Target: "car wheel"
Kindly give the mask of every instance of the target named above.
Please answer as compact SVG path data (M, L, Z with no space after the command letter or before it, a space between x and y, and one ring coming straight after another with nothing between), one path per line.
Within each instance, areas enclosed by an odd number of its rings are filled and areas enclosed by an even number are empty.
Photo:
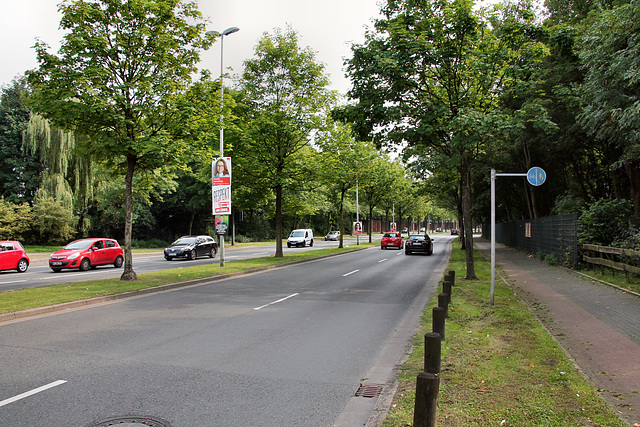
M170 261L174 258L166 256L165 257L164 256L165 260Z
M57 273L61 271L63 269L57 268L51 268L54 273Z
M217 252L217 249L214 247L212 247L209 254L210 258L214 258Z
M114 262L114 264L113 264L115 268L121 268L123 264L123 260L122 256L117 256L117 257Z
M27 271L28 267L28 263L26 259L21 259L18 263L17 268L16 270L21 273L23 273Z
M84 258L81 262L79 267L80 271L86 271L90 269L91 268L91 264L89 259L88 258Z
M314 247L313 246L314 241L312 240L311 239L310 246L310 247Z
M289 243L287 243L287 247L290 248L291 248L291 244Z
M189 253L189 259L194 260L197 258L197 254L195 249L193 250Z
M406 251L405 249L405 255L409 255L412 253L410 251Z

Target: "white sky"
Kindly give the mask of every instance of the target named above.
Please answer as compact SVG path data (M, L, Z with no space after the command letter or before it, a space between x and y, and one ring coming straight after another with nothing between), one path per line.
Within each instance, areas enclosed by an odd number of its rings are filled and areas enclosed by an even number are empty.
M288 23L300 35L300 46L308 47L317 52L317 60L325 64L332 82L331 88L345 94L351 83L344 77L343 62L351 55L350 44L364 42L365 27L372 27L372 21L379 13L378 0L328 0L320 1L298 0L196 0L204 17L208 17L211 22L209 30L221 31L230 27L239 27L240 31L224 38L224 68L232 67L231 75L240 74L244 60L252 58L255 46L264 32L271 32L275 28L285 28ZM60 16L57 10L58 0L4 0L0 22L0 86L9 85L12 79L30 69L37 67L33 46L37 37L47 43L53 52L57 52L63 34L58 29ZM202 66L210 69L214 78L220 75L220 43L216 43L209 51L202 53Z

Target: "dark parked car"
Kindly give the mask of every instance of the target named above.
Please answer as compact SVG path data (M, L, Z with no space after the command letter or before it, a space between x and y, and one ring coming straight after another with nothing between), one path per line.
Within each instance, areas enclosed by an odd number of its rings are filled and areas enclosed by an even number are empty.
M16 270L19 272L26 272L30 263L30 260L19 241L4 240L0 242L0 270Z
M452 229L451 231L451 235L458 235L459 233L460 232L456 229Z
M176 240L168 247L164 251L164 256L166 260L171 260L175 258L182 258L194 260L198 257L205 256L212 258L214 258L218 251L218 247L217 243L213 237L205 235L201 235L197 236L183 236Z
M405 245L405 254L407 255L411 254L415 252L420 252L425 253L428 255L433 255L433 240L427 235L412 235L406 240Z
M112 265L116 268L122 267L124 258L123 250L115 239L96 238L87 238L73 241L65 246L63 249L57 251L50 255L49 262L49 266L54 272L58 272L63 269L72 268L77 268L83 272L101 265Z
M394 247L398 249L402 249L403 245L403 238L399 232L388 232L383 235L381 242L381 249L386 249L390 247Z

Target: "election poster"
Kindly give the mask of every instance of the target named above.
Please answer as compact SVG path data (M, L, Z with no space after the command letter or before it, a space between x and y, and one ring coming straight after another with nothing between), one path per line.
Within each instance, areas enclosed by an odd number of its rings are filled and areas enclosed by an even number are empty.
M362 228L362 222L357 221L353 223L353 234L357 235L361 235L363 231Z
M213 215L231 215L231 157L221 157L216 159L212 163L212 205Z

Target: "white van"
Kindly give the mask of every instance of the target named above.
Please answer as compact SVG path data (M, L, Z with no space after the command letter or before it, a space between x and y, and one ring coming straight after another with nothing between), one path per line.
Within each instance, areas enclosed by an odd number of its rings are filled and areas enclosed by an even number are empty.
M313 246L313 233L311 229L294 229L291 233L287 240L287 247L298 246L306 247L306 245Z

